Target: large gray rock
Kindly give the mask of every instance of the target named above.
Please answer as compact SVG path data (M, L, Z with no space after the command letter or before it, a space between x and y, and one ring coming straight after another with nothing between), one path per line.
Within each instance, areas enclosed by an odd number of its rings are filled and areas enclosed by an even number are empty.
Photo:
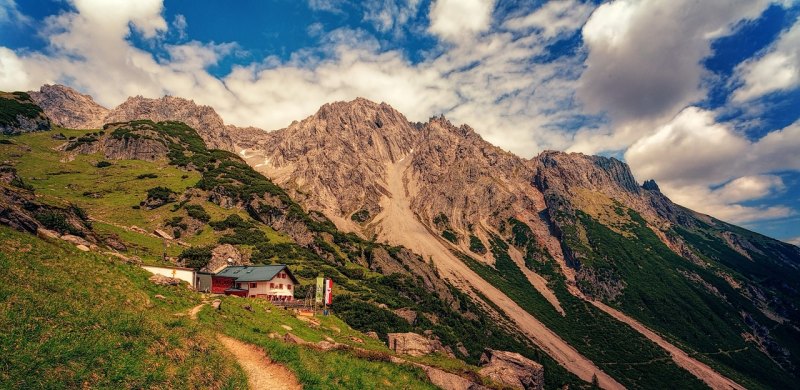
M517 353L487 349L481 357L480 363L483 367L480 369L479 374L490 379L495 382L516 389L532 390L531 389L539 390L544 388L544 370L542 365Z
M436 352L441 352L446 353L440 341L433 339L425 338L427 337L411 332L406 333L388 333L389 348L399 354L404 354L412 356L421 356L430 354Z
M216 247L212 250L212 257L208 264L199 271L203 272L216 273L228 265L242 265L245 263L242 255L237 248L229 244L224 244Z
M82 94L71 88L61 85L44 85L37 91L28 92L31 97L44 111L47 116L56 124L65 128L78 129L102 129L103 121L109 110L95 102L91 96Z

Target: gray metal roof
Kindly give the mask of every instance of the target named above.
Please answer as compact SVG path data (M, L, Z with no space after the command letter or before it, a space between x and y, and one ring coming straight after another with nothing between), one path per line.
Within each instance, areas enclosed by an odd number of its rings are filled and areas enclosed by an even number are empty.
M228 266L216 274L217 276L230 277L236 278L236 282L247 282L268 281L272 279L280 272L284 269L294 283L298 283L286 265L280 265L243 266Z

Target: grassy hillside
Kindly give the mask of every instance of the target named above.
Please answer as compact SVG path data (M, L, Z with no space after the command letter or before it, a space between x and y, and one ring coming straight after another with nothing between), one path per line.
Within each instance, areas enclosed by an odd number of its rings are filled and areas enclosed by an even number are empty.
M612 226L604 224L583 211L564 211L556 216L565 244L580 267L578 285L584 292L620 309L663 335L676 345L748 388L788 388L797 383L798 349L800 334L789 322L776 321L755 305L754 295L778 296L789 302L796 302L797 290L784 284L782 293L775 293L774 286L797 278L797 268L771 258L777 252L772 248L764 247L750 259L732 249L705 224L700 221L691 229L677 227L667 234L684 237L697 257L695 261L679 256L663 243L636 212L617 204L616 211L621 222Z
M65 243L51 243L0 225L0 365L0 388L197 388L238 389L246 386L244 375L215 341L213 334L208 328L173 315L191 307L198 298L187 289L158 287L147 281L148 273L132 266L120 264L104 256L84 253ZM154 297L158 294L165 296L163 300Z

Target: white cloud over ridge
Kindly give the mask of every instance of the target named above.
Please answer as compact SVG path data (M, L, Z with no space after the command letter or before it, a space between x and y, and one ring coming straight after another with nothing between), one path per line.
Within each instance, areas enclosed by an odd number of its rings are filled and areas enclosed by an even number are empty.
M486 140L527 158L544 149L596 152L621 149L639 179L654 178L677 202L734 222L785 215L792 211L782 207L746 207L738 204L779 192L784 184L772 171L799 168L791 156L799 149L800 126L794 125L753 142L714 120L714 114L691 106L706 95L702 59L709 55L712 39L730 32L738 22L757 17L770 2L741 0L721 5L717 2L616 0L598 7L576 0L549 2L526 14L506 17L496 14L492 0L436 0L424 10L419 0L370 0L364 4L363 20L383 32L397 35L417 13L427 12L431 22L426 31L440 40L440 46L419 63L412 63L401 50L382 50L380 41L362 30L342 29L326 32L320 23L309 27L309 33L321 40L319 46L295 52L287 61L271 57L259 62L234 66L229 74L217 78L206 70L241 48L234 43L196 42L185 36L187 21L179 17L168 24L163 15L163 0L69 0L75 10L48 18L41 32L52 45L42 52L16 52L0 46L0 89L20 90L35 89L45 83L65 83L92 95L101 103L112 107L133 94L155 97L167 94L186 97L215 108L228 123L274 130L311 114L324 103L361 97L389 103L416 122L444 112L453 122L471 124ZM541 62L549 45L580 32L585 45L575 54ZM792 48L793 36L789 30L762 57L741 64L737 71L744 81L762 58ZM312 9L342 13L346 0L309 0ZM132 33L161 48L165 55L156 57L130 43ZM580 116L602 113L609 120L593 127L581 122ZM739 159L748 159L759 168L732 170ZM179 42L165 43L177 35Z
M743 84L734 92L733 99L739 102L751 100L772 92L793 88L800 85L800 19L799 17L792 27L783 33L771 46L763 56L746 61L738 66L736 71Z
M637 141L626 151L625 158L630 164L635 175L640 178L655 178L664 193L680 204L731 222L744 222L776 218L792 215L794 211L786 207L743 206L738 203L760 199L783 190L784 184L780 177L768 173L777 171L800 170L800 160L797 156L800 149L800 121L778 131L773 132L756 141L751 141L733 131L729 126L715 122L713 112L694 107L688 107L654 133Z

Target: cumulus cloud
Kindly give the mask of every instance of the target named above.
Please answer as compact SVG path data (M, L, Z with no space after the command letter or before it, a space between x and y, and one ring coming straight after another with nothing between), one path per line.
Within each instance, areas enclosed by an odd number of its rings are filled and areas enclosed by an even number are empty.
M581 30L588 53L585 72L581 76L577 94L588 110L607 113L613 123L613 130L589 131L579 134L573 149L592 153L600 151L624 149L639 137L641 133L667 120L688 105L703 98L706 92L702 83L706 72L700 61L711 53L710 45L713 39L728 34L738 22L758 17L770 2L766 0L739 0L726 2L683 0L664 0L648 1L619 0L599 6Z
M756 141L751 141L736 133L728 125L715 122L713 112L689 106L668 123L662 126L654 133L637 141L624 154L636 177L656 179L664 193L678 203L732 222L743 222L781 217L791 214L791 209L780 206L765 207L755 206L743 206L738 203L760 199L784 189L784 184L780 177L768 173L780 170L800 170L800 161L797 157L797 152L800 148L800 122L771 133Z
M492 13L494 6L494 0L435 0L431 6L429 15L430 23L429 31L444 40L454 42L469 41L474 35L488 30L492 21Z
M748 60L736 67L736 72L743 84L733 93L733 100L739 102L750 100L772 92L791 89L800 86L800 17L794 25L780 36L762 56Z

